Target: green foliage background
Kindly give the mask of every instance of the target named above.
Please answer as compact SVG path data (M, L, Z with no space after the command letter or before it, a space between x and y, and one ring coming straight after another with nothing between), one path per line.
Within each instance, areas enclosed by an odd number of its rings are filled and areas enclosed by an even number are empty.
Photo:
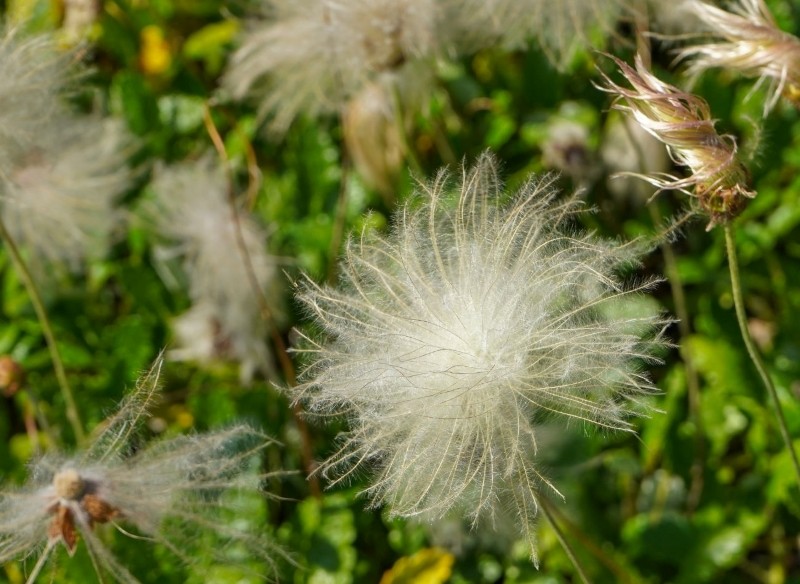
M685 287L691 336L681 339L676 326L669 332L679 347L664 355L665 364L652 372L663 393L651 401L660 411L638 421L639 434L601 433L580 426L545 428L540 465L567 497L559 507L564 530L594 582L763 583L800 582L800 494L768 400L741 342L735 317L721 229L706 232L701 218L686 225L671 246L676 272ZM255 161L263 174L252 209L272 229L269 252L284 259L287 314L279 334L291 345L293 327L307 326L290 299L290 281L302 271L321 281L334 271L340 235L365 227L386 228L395 204L404 201L415 185L408 171L399 178L394 201L371 190L343 160L343 132L336 119L299 119L281 141L264 133L252 107L218 98L218 79L231 52L247 5L213 0L108 0L96 25L86 59L93 71L76 101L81 108L92 104L124 119L143 144L136 156L138 182L123 203L133 210L143 197L155 161L180 161L212 147L203 116L208 104L232 162L240 193L248 189L248 165ZM235 364L169 363L165 369L164 402L155 413L170 433L199 431L243 419L263 428L283 444L264 456L265 469L296 471L268 484L280 501L253 500L246 521L261 523L296 558L298 566L281 565L281 581L324 583L378 582L397 560L433 545L432 531L458 544L450 582L564 583L578 580L550 525L540 522L540 570L530 564L526 549L501 535L469 531L457 524L435 527L388 520L358 497L359 483L314 495L303 470L302 435L286 399L265 379L243 388ZM640 197L611 195L597 150L610 115L608 96L592 86L600 79L595 66L611 71L610 63L594 53L578 52L562 72L552 67L540 50L519 52L488 50L442 65L429 114L412 120L409 142L426 178L445 164L470 160L489 147L501 160L510 186L543 168L542 148L553 120L566 117L586 126L590 136L582 155L596 172L584 197L598 212L584 217L585 227L615 238L653 237L665 219L682 214L690 204L684 195L664 192L646 206ZM761 122L762 91L749 96L751 82L723 73L705 75L694 90L708 100L722 130L738 135L744 152L754 152L749 166L757 196L735 224L750 325L764 331L760 345L786 411L791 435L800 437L800 125L798 111L784 104ZM171 338L169 322L189 306L189 299L165 287L153 267L153 244L147 231L134 220L106 260L92 264L83 278L64 279L46 294L47 308L87 428L97 426ZM28 375L24 390L0 401L0 473L6 483L21 482L34 447L24 425L34 398L64 445L73 442L46 345L28 297L4 249L0 251L0 353L16 358ZM249 576L202 561L188 570L161 550L108 533L121 560L146 582L246 582ZM46 0L0 2L10 15L32 17L27 27L41 31L59 26L60 4ZM156 74L143 69L143 29L161 31L169 64ZM91 564L81 550L74 559L58 558L55 581L92 582ZM339 425L308 428L315 459L331 453ZM695 362L701 383L699 418L690 417L685 355ZM660 76L678 82L669 53L657 46L653 58ZM622 29L604 45L607 50L630 60L630 40ZM789 3L771 3L785 31L800 32ZM662 250L655 248L641 274L669 275ZM654 295L668 313L676 314L670 289L666 281ZM0 570L0 580L22 583L22 566L10 563ZM566 174L560 180L565 190L581 187Z

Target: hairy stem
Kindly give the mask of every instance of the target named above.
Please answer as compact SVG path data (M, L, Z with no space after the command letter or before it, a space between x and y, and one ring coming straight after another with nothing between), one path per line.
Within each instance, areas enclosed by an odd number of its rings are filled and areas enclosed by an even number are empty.
M85 435L72 390L69 384L53 331L37 287L13 239L0 219L0 237L5 243L14 264L25 287L41 326L51 358L59 387L66 405L66 414L77 442L81 443L85 439Z
M775 387L770 377L763 360L760 355L750 334L745 313L741 281L732 225L728 222L724 226L725 235L732 289L736 314L742 338L752 361L775 406L776 415L784 442L790 454L798 480L800 486L800 463L790 435L783 410Z
M545 496L539 498L540 507L553 529L561 545L574 567L578 575L584 584L590 584L590 581L586 575L582 566L569 543L568 543L556 521L554 512L549 501Z

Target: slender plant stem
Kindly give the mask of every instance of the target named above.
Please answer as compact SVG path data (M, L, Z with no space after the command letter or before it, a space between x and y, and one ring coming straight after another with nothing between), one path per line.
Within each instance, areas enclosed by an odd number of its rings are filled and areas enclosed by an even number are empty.
M791 457L798 480L800 486L800 463L790 435L783 410L775 387L770 377L763 361L750 334L745 313L742 290L733 230L730 221L724 227L733 296L736 314L741 334L750 357L775 405L776 414L783 439Z
M562 547L569 558L579 576L584 584L591 584L574 552L557 523L553 509L550 507L551 503L543 495L539 499L540 506L553 529Z
M57 380L66 405L66 415L71 425L77 442L80 443L84 441L85 435L72 390L69 384L51 325L36 285L13 239L0 219L0 237L5 243L13 262L26 289L41 326L51 357Z
M629 569L624 566L610 553L602 548L586 533L577 525L574 523L555 506L551 504L550 511L557 521L559 521L573 537L583 545L586 550L590 553L614 575L615 581L621 584L638 584L642 579L636 574L631 573Z
M347 213L348 191L348 183L350 176L350 158L346 143L343 141L340 151L341 160L340 183L336 209L329 250L328 266L326 280L330 284L334 284L337 278L339 265L338 260L339 253L345 235L344 231ZM340 116L343 125L344 115Z
M699 378L696 365L693 357L689 351L683 351L682 356L686 377L689 417L694 426L694 457L690 472L691 478L689 493L687 497L687 510L690 514L698 507L704 484L704 475L705 445L701 407L701 398ZM664 241L660 245L664 262L664 267L670 287L677 316L680 335L682 340L687 339L691 334L690 318L685 294L673 249L668 241ZM654 225L658 225L662 221L655 202L651 202L648 206Z
M228 198L237 247L242 259L249 283L258 303L261 318L266 324L273 342L277 356L287 384L292 388L297 384L295 370L282 337L276 325L265 295L259 283L244 238L240 218L235 199L233 174L224 142L213 121L210 108L206 106L204 113L204 122L209 136L223 163L229 183ZM301 455L308 478L311 494L317 498L321 498L322 492L316 471L316 465L313 458L313 445L301 404L296 403L292 407L292 414L301 437Z
M401 146L404 152L406 159L413 173L419 177L424 176L422 165L415 151L410 142L408 132L406 128L405 108L403 106L402 99L395 84L392 94L394 109L394 113L393 120L396 126L396 130L401 142Z

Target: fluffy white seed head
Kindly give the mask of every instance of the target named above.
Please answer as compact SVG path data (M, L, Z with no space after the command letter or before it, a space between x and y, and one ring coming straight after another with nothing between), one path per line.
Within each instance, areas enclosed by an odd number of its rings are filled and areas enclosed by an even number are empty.
M182 345L174 356L179 358L200 359L210 358L209 347L216 357L231 357L241 362L243 379L248 380L257 369L265 370L271 361L266 343L267 328L261 309L259 295L264 294L273 318L280 303L278 287L278 266L276 260L266 253L266 233L248 213L238 209L235 216L228 199L228 184L223 170L217 161L210 156L197 161L158 169L152 187L157 197L150 211L159 234L170 243L166 251L167 256L180 257L187 277L193 309L178 321L178 335ZM181 331L203 332L202 335L184 335Z
M103 121L99 118L75 115L63 99L81 70L75 66L75 53L58 50L53 36L24 37L18 30L2 28L0 43L0 77L3 81L0 91L0 210L5 224L15 239L29 254L31 266L40 277L53 268L78 270L87 259L103 255L108 246L108 238L118 219L114 209L115 200L130 184L131 172L126 162L132 140L120 123Z
M87 116L80 117L63 112L61 116L50 121L50 127L39 134L25 153L17 156L0 177L0 207L4 222L16 241L31 254L31 264L40 272L49 266L74 270L81 268L87 260L102 257L108 248L112 234L121 217L116 208L117 199L130 185L133 173L127 162L133 142L122 122Z
M225 85L238 98L250 94L259 99L262 112L272 114L271 127L278 132L284 132L300 112L313 116L338 112L342 105L371 79L384 78L400 83L413 81L415 75L405 75L414 61L431 55L435 46L436 2L432 0L265 0L263 19L252 22L227 71Z
M505 204L492 157L484 155L453 192L444 173L398 214L388 237L367 233L349 242L341 266L341 284L334 288L303 281L297 295L324 334L318 341L307 338L299 351L308 362L295 396L315 415L345 415L351 424L340 449L322 465L322 472L341 480L368 466L376 473L367 491L375 504L386 504L394 516L438 518L455 509L478 522L510 507L518 514L521 530L533 545L532 524L543 479L536 461L536 428L544 418L632 431L628 420L631 400L653 389L641 367L654 359L651 352L660 342L661 317L653 310L640 310L633 297L651 283L628 286L619 275L637 259L635 247L572 232L565 223L576 207L573 201L557 203L550 179L533 179Z
M239 530L229 515L237 510L235 495L261 494L260 485L264 477L251 464L271 441L256 429L240 425L212 432L157 441L134 451L134 441L157 395L161 362L160 358L115 413L100 428L87 448L70 456L52 455L32 463L29 483L21 490L0 492L0 564L36 554L49 554L56 545L63 544L71 554L82 541L92 556L96 567L119 582L134 583L138 580L112 553L95 532L98 524L112 523L123 535L155 541L189 563L208 556L226 564L246 550L249 560L258 560L265 568L259 575L266 578L272 570L276 554L282 554L269 540L254 532ZM217 546L214 550L196 548L209 540L200 534L214 535ZM226 555L228 547L235 548L237 554Z

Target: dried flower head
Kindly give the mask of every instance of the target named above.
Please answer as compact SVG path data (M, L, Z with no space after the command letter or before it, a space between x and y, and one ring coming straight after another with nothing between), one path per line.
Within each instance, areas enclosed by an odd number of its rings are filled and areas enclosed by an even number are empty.
M87 259L102 257L109 246L111 233L118 224L120 217L115 208L117 199L131 184L133 173L127 163L133 141L122 122L87 116L78 117L63 111L60 117L50 120L50 127L40 132L4 171L0 179L0 211L13 238L30 252L32 265L42 274L45 267L63 267L78 270Z
M225 83L237 99L252 93L261 100L261 112L272 114L271 128L283 133L300 112L313 116L338 112L343 104L367 83L380 77L394 81L414 82L415 74L404 75L414 61L431 55L435 47L436 1L428 0L264 0L264 18L253 22L240 47L234 55L226 74Z
M721 68L736 71L746 76L759 78L758 85L766 81L770 83L770 96L763 107L765 116L783 95L800 107L800 39L779 29L773 17L763 0L735 0L729 12L700 0L693 0L686 5L706 27L706 33L723 40L717 42L688 46L679 51L678 60L689 60L689 73L695 76L711 68Z
M179 340L187 343L172 356L200 360L215 357L231 357L240 362L242 377L247 382L256 370L266 371L271 361L266 341L267 325L262 314L261 304L264 298L273 316L280 303L277 261L267 254L265 233L247 212L238 209L235 214L228 199L228 182L218 159L208 156L200 160L158 169L152 187L157 197L150 209L158 234L171 243L166 250L167 257L180 257L189 285L189 293L194 305L191 311L181 319L181 330L204 331L203 335L179 335Z
M246 549L250 559L259 559L270 571L277 550L267 539L232 525L229 514L235 510L236 501L230 495L260 492L261 476L250 467L254 457L271 441L251 427L240 425L219 431L158 441L135 451L132 439L148 416L148 410L156 399L161 358L139 381L136 388L125 400L118 411L103 425L88 448L71 456L51 455L32 463L29 483L21 490L0 493L0 563L39 555L28 581L33 581L59 543L72 555L82 539L98 570L120 582L133 583L139 581L110 551L95 531L97 525L109 523L124 535L153 541L164 546L186 562L211 554L215 561L230 563L233 558L226 555L228 544L239 553ZM202 540L199 533L207 533L217 537L215 550L196 550Z
M322 472L340 482L366 466L377 473L366 491L376 505L386 504L393 516L439 518L453 510L479 522L511 508L519 517L520 530L532 545L539 488L548 484L537 467L537 426L546 417L629 431L629 401L653 389L640 365L654 361L651 351L659 342L660 315L633 300L651 281L629 288L618 275L638 258L634 247L570 232L563 223L577 209L574 199L557 205L551 179L532 180L505 206L492 157L484 154L453 194L445 172L395 218L395 227L387 237L369 233L348 243L341 266L341 285L335 289L304 280L297 295L325 335L318 341L307 338L299 351L308 361L295 394L313 415L346 415L351 425L340 449L322 464Z
M707 103L700 97L680 90L660 80L645 67L640 55L636 55L635 69L615 57L611 57L632 87L627 88L617 85L604 75L607 85L599 88L617 96L613 108L631 114L642 128L666 145L674 161L689 168L692 174L681 179L668 174L638 175L660 189L677 189L697 197L702 208L710 217L708 229L719 223L730 221L743 210L748 199L756 194L747 188L748 177L746 169L737 158L737 146L734 136L718 134Z

